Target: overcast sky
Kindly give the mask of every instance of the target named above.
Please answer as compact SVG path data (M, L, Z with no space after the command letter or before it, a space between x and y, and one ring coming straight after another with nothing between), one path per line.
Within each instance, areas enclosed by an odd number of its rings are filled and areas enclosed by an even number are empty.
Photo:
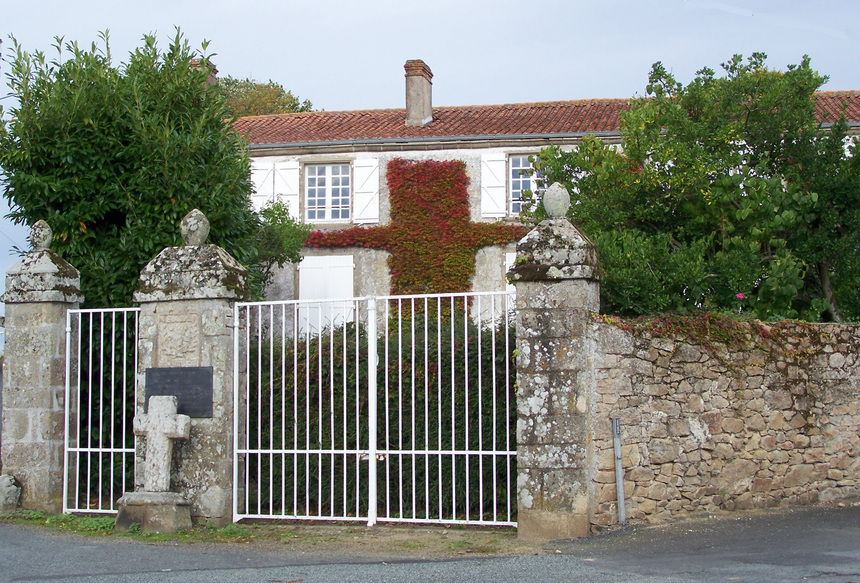
M220 75L264 81L273 80L319 109L338 110L398 107L404 106L404 61L422 58L433 71L433 102L437 105L475 105L643 95L651 63L661 61L685 84L704 65L716 70L735 53L766 52L770 67L783 68L809 54L814 68L830 77L826 90L860 89L859 44L853 29L860 20L860 3L856 0L524 0L208 0L151 0L136 2L129 0L0 0L0 36L4 55L8 55L10 34L27 50L50 51L56 35L88 45L98 39L99 32L109 29L114 60L123 63L145 33L154 33L165 48L178 25L194 48L207 39ZM0 220L0 275L16 261L11 246L26 247L26 230ZM6 63L0 61L0 95L6 95ZM2 199L0 213L9 212Z

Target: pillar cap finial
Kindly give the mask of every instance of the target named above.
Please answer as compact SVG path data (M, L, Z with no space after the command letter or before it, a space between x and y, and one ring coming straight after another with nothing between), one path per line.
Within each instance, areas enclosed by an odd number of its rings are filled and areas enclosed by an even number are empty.
M53 233L51 228L46 221L40 219L33 224L30 231L29 239L34 251L43 251L49 249L53 238Z
M182 220L180 229L181 235L186 246L198 246L204 244L210 232L210 225L208 220L202 212L195 208L186 215Z
M544 208L550 218L565 218L570 207L570 196L568 190L558 182L554 182L543 195L543 202Z

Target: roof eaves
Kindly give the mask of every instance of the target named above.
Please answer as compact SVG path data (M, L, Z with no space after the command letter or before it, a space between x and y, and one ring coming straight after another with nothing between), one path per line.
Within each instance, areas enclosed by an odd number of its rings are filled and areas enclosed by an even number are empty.
M470 135L462 136L439 136L355 139L350 140L315 141L249 144L247 148L251 150L264 149L298 149L310 147L329 146L335 147L350 146L367 146L417 144L440 143L492 141L539 140L553 140L580 139L587 135L609 138L620 136L619 131L588 131L586 132L543 133L515 134Z

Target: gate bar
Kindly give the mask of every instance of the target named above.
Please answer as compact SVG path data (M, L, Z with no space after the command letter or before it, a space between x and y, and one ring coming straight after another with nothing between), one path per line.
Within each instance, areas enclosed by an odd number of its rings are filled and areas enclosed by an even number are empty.
M369 479L368 522L368 527L375 526L377 519L377 388L377 362L378 358L377 345L377 327L376 304L375 298L368 298L368 305L368 378L369 442L368 447Z

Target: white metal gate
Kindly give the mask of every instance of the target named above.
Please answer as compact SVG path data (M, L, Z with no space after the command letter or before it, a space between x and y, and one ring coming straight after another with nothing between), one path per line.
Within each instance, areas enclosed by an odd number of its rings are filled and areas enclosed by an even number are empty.
M475 293L330 300L318 302L294 301L237 304L235 409L234 518L281 518L363 521L372 526L376 521L500 525L515 525L515 398L513 392L513 296L503 293Z
M139 307L95 310L70 310L67 316L66 343L65 424L66 445L64 467L63 512L116 513L116 501L125 491L134 489L134 439L132 428L134 413L137 361L137 336Z

